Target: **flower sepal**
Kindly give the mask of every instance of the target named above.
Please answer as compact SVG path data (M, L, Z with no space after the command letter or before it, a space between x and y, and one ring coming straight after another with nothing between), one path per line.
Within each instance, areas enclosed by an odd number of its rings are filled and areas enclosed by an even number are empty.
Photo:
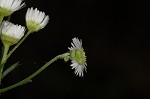
M27 27L30 32L31 30L31 33L36 32L38 32L40 27L40 25L33 21L29 20L28 22L27 20Z
M1 34L3 35L1 35L1 39L3 43L4 44L13 45L17 43L17 42L20 40L6 35Z
M8 16L12 14L13 12L13 11L5 9L1 7L0 8L0 15L3 16Z

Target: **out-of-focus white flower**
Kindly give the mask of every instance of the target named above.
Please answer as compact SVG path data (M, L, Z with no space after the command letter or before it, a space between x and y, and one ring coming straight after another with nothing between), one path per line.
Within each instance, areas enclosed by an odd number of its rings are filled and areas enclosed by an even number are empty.
M45 27L47 24L49 20L49 16L47 15L45 15L45 13L41 11L40 12L37 8L33 9L32 7L30 8L28 8L26 15L26 24L29 30L33 32L37 31Z
M3 43L6 43L12 45L17 43L24 35L25 31L25 27L24 27L20 25L15 25L12 23L7 21L3 21L1 27L0 26L1 34L1 39Z
M13 12L18 10L25 6L25 3L22 3L23 0L0 0L0 14L4 16L8 16L13 13Z
M86 56L82 46L82 41L77 38L73 38L72 40L74 41L71 43L72 47L68 48L70 51L70 57L72 64L69 66L72 66L72 69L75 69L75 74L80 76L80 77L84 75L83 73L85 69L86 72L86 67L87 65L86 60Z

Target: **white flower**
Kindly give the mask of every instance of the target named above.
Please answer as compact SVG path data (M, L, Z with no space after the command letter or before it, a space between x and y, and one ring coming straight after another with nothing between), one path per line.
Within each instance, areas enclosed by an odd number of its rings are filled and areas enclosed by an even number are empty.
M31 6L31 8L28 8L26 15L26 23L29 30L33 31L37 31L45 27L47 24L49 20L49 16L47 15L44 14L46 13L39 11L36 7L34 10Z
M25 27L24 27L20 25L15 25L12 23L7 21L3 21L1 27L0 26L1 34L1 38L3 42L11 43L9 44L12 45L18 42L24 35L25 31Z
M72 66L72 69L75 69L75 74L81 76L85 75L83 73L84 69L86 72L86 66L87 66L85 53L82 46L82 41L77 38L73 38L72 41L73 39L73 43L71 43L72 47L68 48L70 51L70 57L72 64L69 66Z
M24 6L25 6L25 3L22 3L23 0L0 0L0 12L6 16L14 12L15 11L19 10L20 9Z

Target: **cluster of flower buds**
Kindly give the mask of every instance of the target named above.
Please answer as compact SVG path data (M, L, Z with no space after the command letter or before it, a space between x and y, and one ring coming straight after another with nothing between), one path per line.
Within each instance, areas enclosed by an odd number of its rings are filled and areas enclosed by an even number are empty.
M26 28L24 26L18 25L16 23L16 25L10 22L6 21L2 21L3 17L9 16L16 11L17 11L25 6L25 3L23 3L23 0L0 0L0 22L1 26L0 27L1 35L1 39L4 45L5 44L6 44L10 46L15 44L19 42L20 39L24 36ZM86 56L82 46L82 41L77 38L73 38L73 42L71 43L72 47L68 48L69 50L69 54L66 54L68 55L64 57L64 60L67 61L70 59L72 63L70 66L73 68L71 69L75 69L75 74L81 76L83 76L83 71L85 70L86 72L86 67L87 65L86 60ZM25 18L26 20L26 26L30 34L31 33L36 32L45 27L47 24L49 20L49 16L44 13L45 12L40 11L36 8L30 7L32 8L28 8L26 14Z
M2 23L1 21L1 27L0 25L1 33L1 39L3 43L6 43L11 45L15 44L24 36L25 30L26 30L24 26L18 25L16 23L16 25L12 23L7 21L3 21ZM33 9L33 7L29 8L28 9L25 17L26 21L26 24L28 31L32 32L30 33L38 31L46 26L49 20L49 16L47 14L46 16L44 12L38 10L37 8ZM16 11L17 11L25 6L25 3L23 3L23 0L0 0L0 17L4 17L9 16Z

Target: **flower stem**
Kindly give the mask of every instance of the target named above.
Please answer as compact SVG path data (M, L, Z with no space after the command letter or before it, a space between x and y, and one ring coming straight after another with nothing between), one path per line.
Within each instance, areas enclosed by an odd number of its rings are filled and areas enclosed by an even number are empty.
M24 37L18 42L20 43L16 43L18 44L8 53L7 58L8 59L11 55L22 43L28 36L31 32L32 31L28 31Z
M0 65L0 85L1 83L2 76L4 65L7 59L7 55L10 45L5 43L4 44L4 49L3 54Z
M4 17L5 16L0 15L0 24L1 26L2 21Z
M21 81L17 83L12 85L5 88L0 89L0 93L7 91L14 88L22 85L27 83L31 81L31 79L35 77L37 75L42 71L45 69L51 64L55 61L59 59L61 59L66 56L64 55L67 53L63 54L62 54L55 57L48 62L44 65L38 70L34 73L28 77Z

